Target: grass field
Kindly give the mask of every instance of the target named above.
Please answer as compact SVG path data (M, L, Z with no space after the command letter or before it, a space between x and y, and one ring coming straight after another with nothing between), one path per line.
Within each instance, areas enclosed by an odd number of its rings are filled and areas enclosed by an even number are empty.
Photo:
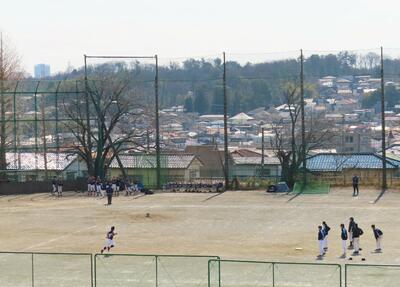
M105 206L105 200L89 197L80 193L68 192L61 198L52 197L47 194L0 196L0 215L2 219L0 238L2 251L51 252L71 252L98 253L104 244L106 232L112 224L116 227L116 247L112 253L204 255L217 255L224 259L233 259L316 263L317 247L317 227L324 219L331 227L329 242L329 252L322 262L327 263L400 264L400 192L388 191L376 202L380 192L376 190L361 190L360 197L352 198L350 189L332 189L329 194L315 195L268 194L261 191L246 191L226 192L221 194L179 193L161 193L153 195L140 195L133 197L115 197L112 206ZM366 234L361 237L362 254L351 261L340 258L339 224L343 222L347 226L350 215L354 217ZM383 254L374 254L375 244L370 226L374 223L384 231ZM42 263L43 272L55 265L43 255L37 257ZM80 272L89 272L87 258L79 258L85 267ZM4 254L0 259L0 263L11 259ZM113 264L109 265L120 271L120 266ZM285 286L315 286L313 285L281 285ZM282 276L289 273L285 271L277 274ZM14 258L15 264L19 266L18 258ZM29 269L29 263L20 267ZM71 265L71 270L81 268ZM366 262L360 261L365 256ZM53 277L57 280L56 271ZM244 270L247 266L238 268ZM16 284L11 286L25 286Z

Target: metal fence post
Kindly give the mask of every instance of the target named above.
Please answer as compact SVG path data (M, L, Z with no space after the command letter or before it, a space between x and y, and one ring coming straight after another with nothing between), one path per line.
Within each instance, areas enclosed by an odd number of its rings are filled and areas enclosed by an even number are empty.
M156 287L158 287L158 255L155 256L156 270Z
M32 275L31 273L32 277L32 287L34 287L34 255L32 252L31 257L31 269Z
M273 285L271 286L275 287L275 264L276 263L272 262L272 283Z
M221 260L218 260L218 283L219 285L217 286L221 287Z
M93 287L93 283L94 285L93 280L94 280L93 275L93 256L94 255L90 254L90 258L91 270L91 286Z
M208 287L211 287L211 268L212 264L213 260L212 262L213 259L210 259L208 262Z
M347 264L345 264L345 287L347 287Z
M95 254L94 259L94 286L96 287L97 285L97 273L96 264L97 258L97 254Z

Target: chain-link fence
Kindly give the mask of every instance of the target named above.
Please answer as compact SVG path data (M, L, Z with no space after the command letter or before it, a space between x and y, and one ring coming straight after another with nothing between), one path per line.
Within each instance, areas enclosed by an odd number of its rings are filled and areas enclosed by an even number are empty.
M74 253L39 253L17 252L0 252L0 285L14 287L21 286L61 286L65 287L76 286L89 287L93 286L93 277L92 254Z
M344 264L343 267L339 264L280 262L250 261L240 260L222 260L217 256L152 255L122 254L103 254L66 253L0 252L0 285L12 287L68 286L99 286L175 287L179 286L198 287L301 287L314 287L320 286L335 287L343 286L350 287L397 286L400 279L400 265Z
M380 286L391 287L398 286L400 281L400 265L374 265L364 264L360 265L354 264L346 264L345 269L345 287L367 287Z
M165 255L142 255L120 254L106 255L96 254L94 258L95 262L95 276L96 286L151 286L170 287L177 286L200 287L206 287L208 283L207 277L208 271L207 265L209 259L218 259L218 256L195 256Z
M219 287L223 286L230 287L242 287L261 286L265 287L286 286L300 287L307 286L333 286L342 286L342 281L341 266L337 264L292 263L252 261L222 260L209 260L209 287Z

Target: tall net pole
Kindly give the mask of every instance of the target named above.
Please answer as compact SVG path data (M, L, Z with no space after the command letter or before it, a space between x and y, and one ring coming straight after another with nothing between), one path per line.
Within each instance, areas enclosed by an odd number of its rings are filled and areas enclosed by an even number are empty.
M156 133L156 173L157 179L156 181L157 185L157 189L161 189L161 173L160 152L160 141L159 120L159 85L158 64L158 57L159 56L155 55L155 63L156 67L155 76L155 111Z
M305 129L305 122L304 101L304 60L303 51L301 48L300 53L300 97L301 119L301 141L302 167L303 165L302 172L302 183L304 187L306 184L306 150Z
M381 47L381 67L380 71L381 81L381 118L382 140L382 188L383 190L387 188L387 183L386 164L386 144L385 123L385 94L384 73L384 68L383 51L383 47Z
M225 52L223 52L223 101L224 123L224 159L225 157L224 164L225 188L225 190L229 190L229 161L228 140L228 133L227 112L227 99L226 78L226 61Z
M261 176L263 179L264 175L265 155L265 143L264 132L264 128L262 127L261 131L262 135L262 139L261 137L262 142L261 147L262 151L261 164Z

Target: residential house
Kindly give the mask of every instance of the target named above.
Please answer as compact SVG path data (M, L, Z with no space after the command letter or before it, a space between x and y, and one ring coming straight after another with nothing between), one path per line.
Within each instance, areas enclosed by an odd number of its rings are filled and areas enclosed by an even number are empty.
M175 154L161 154L160 158L161 172L161 179L163 183L172 181L183 182L189 182L200 178L200 169L203 165L201 161L193 154L181 154L177 153ZM140 182L149 187L154 187L157 183L157 163L155 154L134 154L132 155L120 155L119 158L127 175L131 180ZM117 177L123 177L123 173L121 172L120 167L116 159L111 162L108 172L108 178Z
M55 176L64 178L65 176L63 172L78 156L64 153L45 153L23 152L20 153L6 152L7 172L8 178L14 181L24 182L27 181L38 181L49 180Z
M201 161L202 165L200 168L200 178L224 178L224 161L225 163L224 151L218 149L217 145L200 145L198 146L187 146L185 149L185 153L193 154Z
M279 159L276 156L271 150L264 150L264 162L262 156L262 150L243 149L239 149L231 152L232 162L232 175L238 179L242 179L256 177L269 177L275 179L279 178L281 175L281 167Z
M314 175L315 179L328 182L333 185L351 185L353 176L356 175L360 177L360 184L368 186L380 185L382 176L383 159L380 155L372 153L354 153L350 154L336 153L322 153L308 157L306 165L308 170ZM400 161L387 158L386 162L388 183L394 182L399 170Z

